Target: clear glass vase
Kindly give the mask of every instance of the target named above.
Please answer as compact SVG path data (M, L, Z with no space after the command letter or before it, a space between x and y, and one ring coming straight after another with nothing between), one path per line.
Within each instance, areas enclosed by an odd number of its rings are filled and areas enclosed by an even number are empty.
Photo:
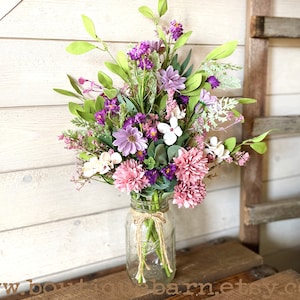
M175 275L176 267L176 258L175 253L176 249L175 240L175 232L174 221L172 213L169 209L168 203L168 199L164 198L156 192L151 198L139 197L135 199L131 199L131 207L126 220L126 264L128 275L135 284L145 284L149 287L153 286L153 283L161 283L166 284L172 281Z

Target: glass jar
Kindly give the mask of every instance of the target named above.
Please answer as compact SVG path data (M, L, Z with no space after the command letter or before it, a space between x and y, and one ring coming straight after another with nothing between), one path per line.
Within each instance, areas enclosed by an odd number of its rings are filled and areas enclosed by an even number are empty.
M175 275L176 267L176 253L174 219L172 213L169 209L168 200L155 192L151 198L139 197L135 199L131 199L131 207L126 220L126 265L128 274L132 281L137 284L146 284L150 289L154 282L166 284L172 281Z

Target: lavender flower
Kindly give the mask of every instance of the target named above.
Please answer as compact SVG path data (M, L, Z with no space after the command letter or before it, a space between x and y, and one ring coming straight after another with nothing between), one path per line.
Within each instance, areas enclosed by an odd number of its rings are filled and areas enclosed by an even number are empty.
M174 20L170 22L170 29L169 29L171 33L173 40L177 41L176 40L183 34L183 27L181 23L176 22L176 20Z
M146 149L147 147L147 141L143 136L141 132L136 128L129 125L124 129L120 129L112 134L116 139L113 143L113 145L118 147L118 151L122 153L124 156L128 156L130 154L134 154L138 151L142 151Z
M161 76L161 89L165 90L166 91L171 90L175 91L179 90L183 90L185 88L185 84L184 83L186 79L185 77L180 77L178 71L173 69L173 66L170 65L166 70L161 69L159 72Z

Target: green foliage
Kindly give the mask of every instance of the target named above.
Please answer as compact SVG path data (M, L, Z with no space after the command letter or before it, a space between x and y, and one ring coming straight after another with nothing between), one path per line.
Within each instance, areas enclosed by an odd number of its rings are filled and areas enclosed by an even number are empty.
M78 55L86 53L98 47L88 42L82 41L75 41L68 45L67 49L66 47L67 52L71 53L72 54Z
M237 46L237 41L230 41L218 47L213 50L206 56L205 60L208 61L213 60L217 60L225 58L231 55L235 50Z

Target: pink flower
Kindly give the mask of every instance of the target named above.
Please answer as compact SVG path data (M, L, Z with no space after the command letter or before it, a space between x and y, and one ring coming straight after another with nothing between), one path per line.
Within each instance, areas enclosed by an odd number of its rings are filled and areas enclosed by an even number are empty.
M117 167L113 176L115 188L116 186L120 191L124 192L125 190L128 194L132 191L135 191L137 193L141 191L144 188L149 185L148 179L145 175L145 171L142 166L142 165L133 159L131 159L124 162L118 167Z
M234 158L236 162L239 166L245 166L245 165L249 158L250 157L248 152L240 151L239 151L235 153Z
M194 208L194 207L202 202L206 196L206 188L204 183L200 180L198 180L193 184L180 181L174 188L174 195L173 204L177 204L179 209L183 206L186 208Z
M207 174L209 169L207 165L208 162L206 157L203 156L203 151L199 150L194 147L189 150L181 149L177 158L174 158L174 161L177 168L175 175L181 181L183 181L188 184L194 184L198 181L203 179L206 174Z

